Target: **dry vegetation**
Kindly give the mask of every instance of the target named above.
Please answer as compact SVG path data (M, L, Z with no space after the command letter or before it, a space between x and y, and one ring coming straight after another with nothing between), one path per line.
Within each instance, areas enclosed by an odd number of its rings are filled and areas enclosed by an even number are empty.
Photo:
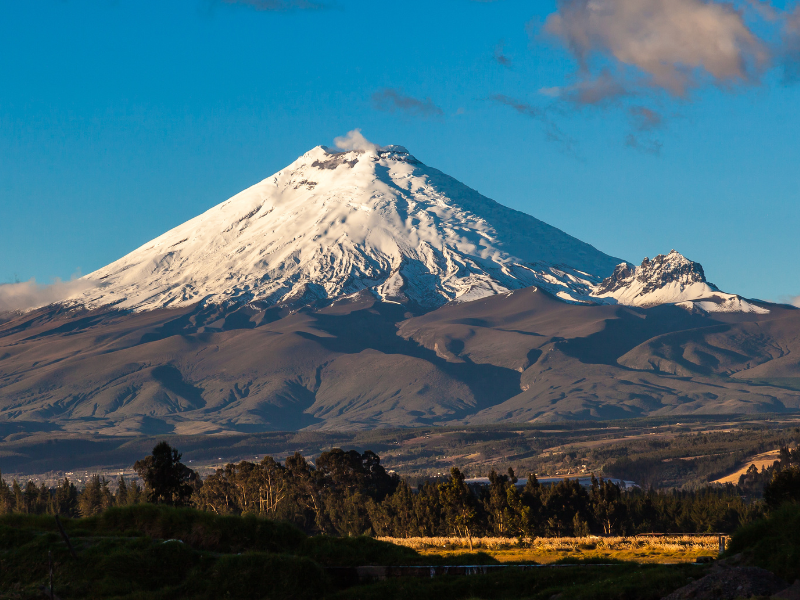
M719 540L717 535L699 536L675 536L563 537L510 538L498 537L472 538L472 544L475 550L487 553L502 562L523 562L547 563L569 558L630 560L645 563L660 563L693 562L703 556L714 556L718 554ZM425 555L451 556L469 552L469 542L468 538L448 537L421 537L401 538L381 537L380 540L412 548Z
M729 474L712 482L718 484L723 484L730 483L734 485L738 483L741 476L745 474L753 464L760 471L771 466L780 460L780 450L776 449L756 455L747 459L740 468Z

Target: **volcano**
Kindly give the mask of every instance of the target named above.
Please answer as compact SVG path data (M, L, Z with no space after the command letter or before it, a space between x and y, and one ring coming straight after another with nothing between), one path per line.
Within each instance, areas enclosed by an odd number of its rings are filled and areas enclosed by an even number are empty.
M500 205L441 172L418 161L403 147L391 146L370 151L337 152L318 146L279 172L87 277L98 286L80 302L92 307L110 305L138 311L191 305L198 302L279 304L330 300L367 290L381 301L399 302L423 311L454 301L466 301L536 285L569 301L585 301L593 285L611 274L620 261L529 215Z
M0 318L0 425L22 430L118 435L240 432L312 428L341 429L449 424L625 418L653 415L786 412L800 409L800 312L791 307L740 298L708 282L702 266L673 251L635 265L613 257L529 215L507 208L413 157L403 146L338 151L318 146L272 176L84 278L88 290L57 304Z

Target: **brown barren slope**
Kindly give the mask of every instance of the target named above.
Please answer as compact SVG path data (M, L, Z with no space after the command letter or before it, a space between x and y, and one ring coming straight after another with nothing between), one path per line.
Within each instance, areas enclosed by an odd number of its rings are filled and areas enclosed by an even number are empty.
M703 315L669 305L650 309L566 304L533 287L468 303L448 305L419 317L407 313L401 305L380 303L366 294L317 309L200 306L140 313L114 311L82 312L53 307L15 316L0 324L0 421L79 432L132 433L207 433L312 428L338 429L459 423L632 417L656 414L760 413L795 411L800 407L800 310L770 304L769 315Z

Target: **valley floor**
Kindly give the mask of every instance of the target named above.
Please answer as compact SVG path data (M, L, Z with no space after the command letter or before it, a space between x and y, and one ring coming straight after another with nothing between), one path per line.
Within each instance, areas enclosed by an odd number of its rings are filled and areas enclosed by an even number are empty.
M631 481L644 488L694 488L719 480L738 482L739 475L755 461L771 461L773 453L783 444L795 445L800 439L800 417L787 415L747 415L735 417L725 416L684 417L677 424L674 418L654 418L623 421L414 428L346 432L324 431L277 432L230 435L86 436L56 432L23 433L10 423L0 427L0 470L6 479L33 480L35 484L57 485L66 476L79 487L97 473L114 482L121 474L129 481L136 479L131 465L164 439L181 450L186 464L204 477L231 462L261 460L266 454L280 460L297 452L312 459L324 451L337 447L378 452L385 467L414 482L447 476L451 467L456 466L469 477L485 477L492 468L504 472L510 466L521 478L532 472L542 477L586 476L591 473Z

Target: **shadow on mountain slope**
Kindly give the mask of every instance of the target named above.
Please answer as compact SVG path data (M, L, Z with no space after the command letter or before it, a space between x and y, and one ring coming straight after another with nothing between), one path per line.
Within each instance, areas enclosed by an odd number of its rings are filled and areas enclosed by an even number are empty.
M672 305L662 305L648 309L618 307L613 317L605 320L605 325L601 330L587 336L563 341L559 345L559 349L566 355L577 359L583 363L594 364L617 365L620 357L641 344L655 337L680 331L691 330L695 333L698 329L711 327L724 330L729 329L728 325L722 324L707 315L693 314L682 308Z
M54 423L83 431L104 431L121 435L143 433L199 434L309 428L340 429L456 423L477 419L483 422L627 417L637 415L794 410L800 402L795 379L800 371L800 311L772 307L770 315L704 315L669 306L647 309L566 304L544 292L531 288L466 303L454 303L416 317L399 304L377 302L369 293L308 308L204 305L146 312L39 310L0 324L0 422Z

